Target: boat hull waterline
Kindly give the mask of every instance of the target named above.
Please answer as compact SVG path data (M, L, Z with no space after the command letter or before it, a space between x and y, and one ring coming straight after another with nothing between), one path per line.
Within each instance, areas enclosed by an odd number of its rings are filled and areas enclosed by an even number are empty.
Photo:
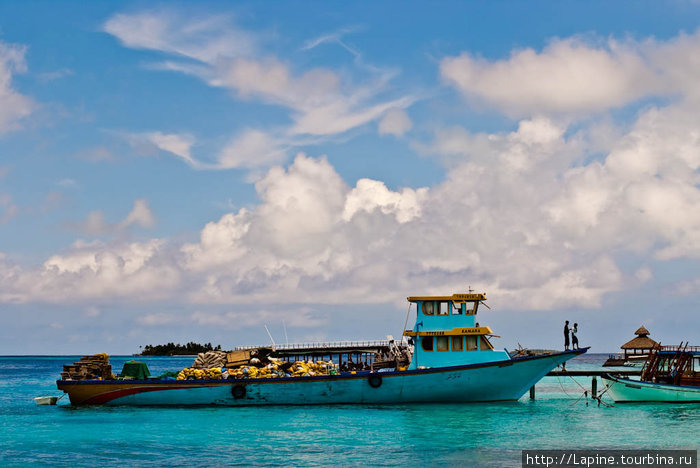
M77 381L57 380L58 387L68 394L72 405L184 406L203 405L238 406L263 405L360 404L392 404L442 402L481 402L518 400L549 371L575 356L586 352L587 348L546 355L530 356L481 364L404 371L347 373L333 376L299 377L274 379L184 380L101 381L97 380Z
M700 387L661 384L618 377L612 375L602 376L603 381L608 388L607 391L616 403L668 402L671 403L700 403Z

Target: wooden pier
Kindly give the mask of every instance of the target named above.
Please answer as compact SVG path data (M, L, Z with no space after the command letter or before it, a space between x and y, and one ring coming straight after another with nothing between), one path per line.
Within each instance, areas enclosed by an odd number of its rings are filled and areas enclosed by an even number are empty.
M641 376L641 369L637 369L635 370L613 370L615 371L607 370L557 370L549 372L546 376L568 376L577 377L575 376L583 377L587 376L594 377L599 377L606 374L610 374L626 376Z

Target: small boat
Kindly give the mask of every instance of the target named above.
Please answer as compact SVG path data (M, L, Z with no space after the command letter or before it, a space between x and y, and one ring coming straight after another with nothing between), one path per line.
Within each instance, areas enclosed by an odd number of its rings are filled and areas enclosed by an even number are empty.
M306 349L307 359L318 359L323 354L329 357L322 364L328 366L328 361L338 362L329 374L319 375L309 372L269 374L252 368L193 370L181 371L177 379L138 378L127 380L110 377L104 357L87 359L84 367L63 366L69 370L57 384L58 388L68 394L72 405L211 405L234 406L259 405L356 404L398 404L428 402L481 402L517 400L552 369L572 358L586 352L588 348L560 352L554 351L512 356L505 350L496 350L489 339L494 337L491 327L478 325L475 320L479 306L486 300L486 294L467 293L448 296L408 296L409 303L416 306L416 320L412 330L404 330L404 336L398 345L390 341L387 348L376 354L374 362L358 365L357 360L339 364L348 349L314 346ZM281 358L299 360L304 347L291 350L271 350L277 364ZM76 380L74 375L86 375Z
M608 387L607 391L616 403L649 402L700 403L700 346L688 346L687 342L678 346L665 346L657 345L648 356L642 369L640 380L635 380L609 374L602 376L603 382Z
M35 397L34 400L37 405L56 405L60 397L54 396L42 396L40 397Z

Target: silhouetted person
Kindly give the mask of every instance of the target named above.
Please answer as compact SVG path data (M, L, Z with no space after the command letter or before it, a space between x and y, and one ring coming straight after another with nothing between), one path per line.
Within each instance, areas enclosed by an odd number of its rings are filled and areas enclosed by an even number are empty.
M564 332L564 340L565 350L569 350L570 343L569 338L569 320L565 321Z
M572 348L579 349L579 342L577 336L576 337L577 331L577 323L574 323L573 328L571 331L572 344Z

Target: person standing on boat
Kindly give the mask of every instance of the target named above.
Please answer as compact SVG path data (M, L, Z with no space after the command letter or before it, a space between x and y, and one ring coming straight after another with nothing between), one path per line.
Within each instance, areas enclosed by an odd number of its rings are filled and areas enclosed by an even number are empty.
M569 350L570 341L569 338L569 321L567 320L565 321L564 332L564 340L565 350Z
M579 349L579 344L577 336L576 337L577 331L577 323L574 323L573 327L571 331L572 349Z

